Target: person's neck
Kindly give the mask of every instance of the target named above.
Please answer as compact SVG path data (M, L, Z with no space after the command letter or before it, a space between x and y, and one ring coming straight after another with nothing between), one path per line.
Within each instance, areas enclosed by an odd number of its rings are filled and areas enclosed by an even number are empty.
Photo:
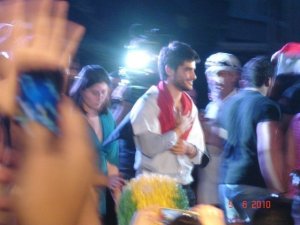
M176 88L172 83L166 81L166 85L168 89L173 100L174 104L175 107L179 107L180 105L181 95L182 97L182 91L178 90L177 86Z
M219 98L219 100L223 101L224 100L233 93L236 89L237 88L234 88L230 89L224 92L225 93L220 93Z
M98 116L98 111L87 106L88 105L83 104L83 108L86 113L86 116L90 118L90 117L94 117Z
M267 87L264 85L260 87L247 87L243 89L247 90L258 91L259 92L263 95L266 96L268 91L268 87Z

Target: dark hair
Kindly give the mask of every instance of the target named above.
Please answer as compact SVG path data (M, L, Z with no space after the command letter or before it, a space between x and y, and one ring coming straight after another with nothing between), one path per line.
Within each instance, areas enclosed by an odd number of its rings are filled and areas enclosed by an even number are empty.
M110 86L110 80L107 72L104 68L99 65L88 65L84 67L83 67L76 78L71 87L69 93L69 95L84 113L85 113L82 103L82 98L81 93L86 89L97 83L101 83L103 82ZM109 98L101 111L101 113L107 113L109 104Z
M242 72L242 80L244 80L247 82L247 86L257 87L261 87L265 83L267 79L274 76L274 67L267 56L257 56L248 61L243 67Z
M169 43L169 45L162 48L159 55L158 62L158 68L161 80L165 80L167 77L167 75L165 71L165 67L166 65L175 70L185 61L193 61L200 62L200 60L199 56L196 51L191 48L188 44L182 42L176 41L172 41L174 42Z
M300 76L296 75L293 73L287 73L287 74L276 76L274 83L274 84L270 93L270 95L269 97L275 101L278 101L284 92L286 90L292 86L298 83L300 83Z

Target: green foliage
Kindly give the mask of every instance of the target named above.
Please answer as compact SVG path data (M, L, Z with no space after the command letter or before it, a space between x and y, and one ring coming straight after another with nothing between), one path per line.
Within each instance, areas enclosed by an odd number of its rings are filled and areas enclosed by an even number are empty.
M132 217L135 212L137 208L137 206L136 202L133 201L131 190L128 188L126 188L123 192L120 199L119 205L117 209L118 225L129 225Z
M189 207L189 203L186 192L181 186L182 185L178 185L177 188L177 192L174 196L174 202L175 202L178 209L188 209Z

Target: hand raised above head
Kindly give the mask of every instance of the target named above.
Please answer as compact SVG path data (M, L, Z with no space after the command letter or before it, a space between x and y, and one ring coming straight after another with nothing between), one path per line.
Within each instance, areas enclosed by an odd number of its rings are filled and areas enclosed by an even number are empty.
M9 56L9 60L0 60L0 113L11 114L15 111L15 99L17 91L17 77L21 72L39 70L63 70L67 68L70 61L75 52L84 32L83 27L67 20L67 14L68 4L64 1L43 0L37 1L24 1L26 0L10 1L7 0L0 3L1 13L0 22L5 22L9 21L12 25L12 30L5 43L1 50L5 51Z

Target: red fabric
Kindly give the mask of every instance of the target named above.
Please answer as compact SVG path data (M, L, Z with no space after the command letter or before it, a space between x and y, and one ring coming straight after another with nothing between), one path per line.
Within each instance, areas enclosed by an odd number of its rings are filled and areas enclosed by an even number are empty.
M295 56L299 56L300 54L300 43L295 42L291 42L286 44L280 49L280 50L273 54L272 59L271 57L271 61L276 60L277 60L277 59L280 54L284 54L284 55L292 57Z
M175 128L176 126L176 120L173 109L174 105L173 99L165 83L161 81L158 85L159 92L157 102L159 109L160 107L159 119L161 128L161 132L162 134L171 130ZM190 97L184 91L181 98L182 111L182 115L186 116L190 114L192 109L192 101ZM180 138L186 140L188 136L191 129L190 127Z

